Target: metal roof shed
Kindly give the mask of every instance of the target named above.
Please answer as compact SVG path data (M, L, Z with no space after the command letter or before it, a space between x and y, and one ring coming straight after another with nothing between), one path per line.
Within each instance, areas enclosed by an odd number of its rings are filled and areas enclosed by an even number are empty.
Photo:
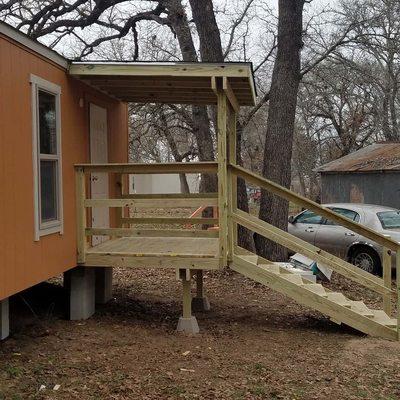
M322 203L341 202L362 203L375 204L393 207L400 208L400 143L390 143L386 142L373 144L348 155L326 164L317 169L321 176L321 199Z

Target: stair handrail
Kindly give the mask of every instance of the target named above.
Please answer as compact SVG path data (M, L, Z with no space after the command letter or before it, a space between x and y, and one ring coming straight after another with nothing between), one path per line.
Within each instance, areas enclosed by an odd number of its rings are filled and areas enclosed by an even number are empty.
M371 229L342 216L327 208L315 202L295 193L284 187L240 166L230 163L227 168L232 180L229 184L234 185L234 179L239 177L260 187L271 192L276 195L282 197L291 202L313 211L317 214L335 222L357 233L374 241L383 246L384 258L383 263L384 275L383 279L367 273L371 278L366 282L361 282L365 286L383 295L385 312L390 315L392 297L397 298L397 336L400 341L400 243ZM396 251L396 290L391 290L390 267L390 251ZM236 208L232 210L232 214L230 220L232 224L240 224L239 220L242 212ZM350 279L354 280L354 271L351 276L343 274ZM268 236L262 230L258 229L263 236ZM377 280L383 283L376 286ZM365 274L358 272L359 277ZM288 235L287 231L280 231ZM247 224L248 229L253 228ZM250 216L247 212L243 214ZM241 222L247 222L243 219Z
M293 251L301 253L310 258L326 265L338 274L342 275L355 282L360 284L381 295L395 296L396 292L390 288L386 287L382 278L378 277L358 268L351 264L327 252L320 249L316 246L311 244L256 217L241 210L237 209L233 213L231 217L233 221Z
M242 167L237 165L230 164L228 167L232 174L238 176L271 192L291 202L311 210L319 215L335 222L359 234L368 238L393 251L397 251L400 247L400 243L367 227L349 219L315 202L295 193L284 187Z

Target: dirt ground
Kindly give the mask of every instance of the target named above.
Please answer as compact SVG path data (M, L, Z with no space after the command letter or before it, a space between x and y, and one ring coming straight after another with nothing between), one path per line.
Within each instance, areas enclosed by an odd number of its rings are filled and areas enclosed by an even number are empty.
M392 400L400 398L400 343L367 337L347 327L336 325L320 314L303 307L275 292L233 273L214 273L206 275L206 285L212 308L210 312L196 314L202 332L195 336L187 336L174 332L180 312L180 286L173 271L137 270L115 270L114 299L107 305L99 307L94 317L84 322L70 322L63 318L63 289L57 281L42 285L14 299L12 309L19 309L19 318L13 322L14 330L12 337L0 344L0 399L267 399L379 399ZM358 294L358 289L347 286L348 291ZM344 286L343 282L335 281L331 286Z

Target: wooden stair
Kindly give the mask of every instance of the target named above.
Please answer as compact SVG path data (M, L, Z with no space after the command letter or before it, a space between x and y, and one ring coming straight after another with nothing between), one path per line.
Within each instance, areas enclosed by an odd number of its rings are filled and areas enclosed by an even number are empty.
M234 254L230 267L235 271L255 281L265 285L293 299L299 303L312 308L330 317L330 319L336 323L343 323L352 327L364 333L389 339L397 340L397 320L389 317L383 310L374 310L370 309L361 301L354 301L347 298L340 292L333 292L325 288L320 284L311 282L295 272L291 272L277 265L252 254Z

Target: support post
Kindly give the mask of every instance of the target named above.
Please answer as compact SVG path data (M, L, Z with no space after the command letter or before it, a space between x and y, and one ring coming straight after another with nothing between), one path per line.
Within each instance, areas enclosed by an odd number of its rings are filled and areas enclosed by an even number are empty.
M112 299L112 285L113 267L95 267L95 304L105 304Z
M232 219L232 214L237 210L237 177L229 169L227 174L228 196L228 260L231 262L233 258L234 250L238 243L238 226ZM229 148L228 157L228 164L237 164L237 139L236 122L237 115L233 106L230 103L228 109L229 110L228 117L228 150Z
M86 192L86 185L84 169L80 167L76 169L76 204L77 226L77 260L78 264L85 264L86 248L86 237L85 232L87 221L85 204Z
M192 300L192 310L194 311L198 311L202 312L211 310L210 309L210 305L208 297L205 295L203 270L197 270L196 275L196 295Z
M389 248L384 247L383 250L382 264L383 268L383 276L384 286L387 288L391 289L391 284L392 270L391 266L392 262L391 252ZM383 309L386 314L390 316L391 316L391 293L383 295Z
M94 268L77 267L64 273L64 286L68 293L68 304L69 308L68 313L70 320L82 320L90 318L95 313L95 272Z
M397 333L398 339L400 342L400 248L398 248L396 252L396 278L397 298Z
M227 161L227 110L228 104L227 97L223 89L222 79L214 78L212 80L213 91L217 94L217 102L218 116L217 120L218 124L218 196L219 218L219 248L221 260L221 267L226 267L228 264L228 196Z
M183 291L183 315L179 319L177 329L178 332L182 332L191 334L195 334L199 332L199 328L197 320L195 316L192 316L191 309L191 285L190 272L188 275L185 270L180 270L179 272L182 283Z
M124 174L120 173L115 175L117 176L115 177L116 181L117 191L116 198L122 198L125 194L125 180L126 176ZM121 228L125 227L125 225L122 221L125 216L125 207L120 207L116 209L116 226L117 228Z
M0 340L2 340L6 339L9 335L9 299L7 298L0 301Z

